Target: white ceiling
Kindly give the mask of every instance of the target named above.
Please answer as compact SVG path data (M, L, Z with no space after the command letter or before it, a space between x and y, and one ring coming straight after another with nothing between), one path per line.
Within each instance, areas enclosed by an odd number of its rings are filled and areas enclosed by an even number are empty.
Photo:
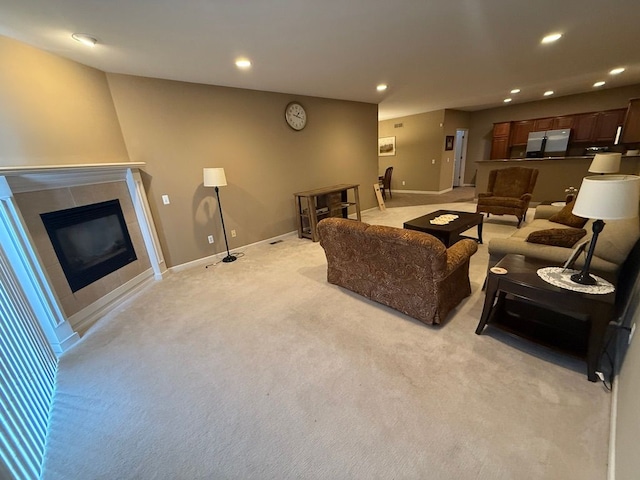
M640 83L640 2L636 0L193 0L0 0L0 33L104 71L277 92L378 103L380 120L445 108L475 110L502 105L512 87L523 91L513 96L513 103L539 100L546 89L554 90L557 96L590 91L595 81L605 80L607 88ZM91 49L71 40L73 31L94 35L100 43ZM565 36L554 44L540 45L542 36L559 31ZM241 55L253 62L251 70L239 71L233 63ZM607 72L615 67L626 66L626 72L614 77ZM378 83L388 83L388 91L379 94L375 88Z

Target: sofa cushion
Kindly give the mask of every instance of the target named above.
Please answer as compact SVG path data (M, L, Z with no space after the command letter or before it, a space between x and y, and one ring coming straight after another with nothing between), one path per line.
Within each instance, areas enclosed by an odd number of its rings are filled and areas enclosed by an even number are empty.
M573 200L564 207L557 213L549 217L549 221L556 223L562 224L571 227L577 228L581 228L587 223L588 219L577 216L572 213L573 208L575 204L575 200Z
M599 235L594 250L594 255L606 260L620 265L624 262L635 243L640 237L640 225L638 217L630 219L605 221L605 226ZM584 227L591 232L593 219Z
M587 234L586 229L568 228L553 228L551 229L538 230L530 233L526 239L527 242L564 247L571 247L579 240Z

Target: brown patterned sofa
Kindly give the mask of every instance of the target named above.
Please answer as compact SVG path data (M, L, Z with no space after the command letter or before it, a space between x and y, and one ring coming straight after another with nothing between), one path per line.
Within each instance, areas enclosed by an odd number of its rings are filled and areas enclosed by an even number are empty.
M452 309L471 293L469 278L469 259L477 250L476 241L463 239L447 249L438 239L426 233L387 226L371 225L353 220L340 218L327 218L318 223L319 241L325 252L328 265L327 278L328 282L345 288L404 313L427 324L440 324Z

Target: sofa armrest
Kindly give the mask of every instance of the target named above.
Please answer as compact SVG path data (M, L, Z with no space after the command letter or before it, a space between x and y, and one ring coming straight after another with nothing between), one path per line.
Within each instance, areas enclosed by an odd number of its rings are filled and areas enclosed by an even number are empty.
M535 210L534 219L547 219L549 218L561 210L563 207L556 206L550 205L538 205Z
M478 198L483 197L492 197L493 195L493 193L491 192L485 192L483 193L479 193L477 194Z
M447 249L447 263L445 272L443 272L443 277L447 277L452 272L456 270L461 265L468 261L473 254L477 252L478 246L476 240L466 239L462 239Z

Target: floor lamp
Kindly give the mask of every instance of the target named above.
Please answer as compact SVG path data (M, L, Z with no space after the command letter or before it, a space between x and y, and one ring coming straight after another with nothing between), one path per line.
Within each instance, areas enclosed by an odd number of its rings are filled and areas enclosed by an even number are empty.
M601 175L599 176L590 176L584 178L573 208L573 214L580 217L594 219L593 228L593 234L582 271L571 276L573 282L585 285L596 285L596 280L589 273L590 265L599 233L603 230L605 224L603 220L616 220L637 217L638 213L640 193L640 177L631 175Z
M237 257L230 254L224 222L222 209L221 206L219 194L219 186L226 186L227 184L224 168L203 168L204 184L205 187L215 187L215 191L219 208L225 243L227 252L227 256L222 259L223 262L227 263L235 261Z

